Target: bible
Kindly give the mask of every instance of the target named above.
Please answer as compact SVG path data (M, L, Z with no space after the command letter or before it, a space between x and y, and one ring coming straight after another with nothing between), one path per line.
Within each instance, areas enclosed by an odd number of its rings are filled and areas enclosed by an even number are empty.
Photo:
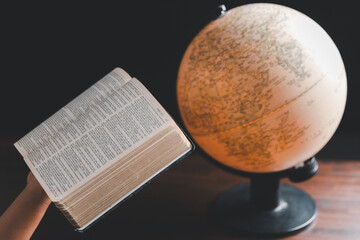
M192 151L194 146L166 111L144 86L137 79L132 77L122 69L116 68L50 117L14 144L37 179L47 194L57 207L77 230L82 231L110 210L143 186L178 160L184 157Z

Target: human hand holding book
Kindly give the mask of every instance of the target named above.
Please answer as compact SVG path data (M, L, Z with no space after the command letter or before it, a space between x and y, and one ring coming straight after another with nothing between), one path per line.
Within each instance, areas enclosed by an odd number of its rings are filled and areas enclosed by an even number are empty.
M131 77L122 69L116 68L17 142L15 146L49 197L75 227L81 231L87 227L101 216L182 157L191 152L193 146L169 115L141 83L136 79Z
M51 201L46 194L36 179L30 171L27 178L27 184L23 191L19 195L11 205L2 215L0 218L0 240L25 240L30 238L37 227L51 202Z

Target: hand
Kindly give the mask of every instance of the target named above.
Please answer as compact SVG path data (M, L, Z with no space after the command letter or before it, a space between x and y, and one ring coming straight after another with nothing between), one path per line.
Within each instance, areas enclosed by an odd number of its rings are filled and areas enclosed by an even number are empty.
M40 222L46 211L51 201L34 176L30 171L27 178L27 184L25 188L6 211L3 214L0 218L0 240L26 240L30 239L30 238Z
M35 194L40 197L39 201L50 204L51 200L50 199L45 192L35 177L31 171L30 171L27 177L27 185L25 189L26 190L33 192Z

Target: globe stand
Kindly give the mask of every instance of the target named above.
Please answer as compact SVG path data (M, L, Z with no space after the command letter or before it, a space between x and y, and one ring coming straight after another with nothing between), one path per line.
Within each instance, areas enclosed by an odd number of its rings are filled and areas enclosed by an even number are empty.
M295 187L285 184L280 184L280 179L287 176L291 181L296 182L304 181L315 175L318 170L318 166L315 157L307 161L300 167L293 168L285 171L274 173L259 174L243 173L251 180L249 184L242 184L231 188L220 195L211 206L210 211L211 216L214 221L229 229L241 234L252 235L258 235L272 237L279 237L293 234L303 229L309 225L315 220L317 213L316 205L313 199L305 192Z

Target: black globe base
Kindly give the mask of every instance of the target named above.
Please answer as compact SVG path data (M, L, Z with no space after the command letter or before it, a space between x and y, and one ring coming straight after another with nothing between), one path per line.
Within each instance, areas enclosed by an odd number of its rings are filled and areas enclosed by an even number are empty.
M258 235L278 237L294 234L310 225L316 218L317 214L317 210L315 202L308 194L301 190L292 186L284 184L280 184L279 195L279 205L272 209L262 209L251 203L250 198L250 184L243 184L234 187L226 191L219 196L217 200L213 203L211 211L213 220L220 223L222 226L246 235Z
M296 182L308 179L318 171L316 159L312 158L305 163L302 168L292 169L280 173L266 174L252 174L250 183L238 185L229 189L221 194L210 206L210 216L212 220L231 232L239 235L271 237L281 237L291 235L297 233L311 224L316 219L317 213L317 208L314 200L305 192L293 186L285 184L280 184L281 177L288 177ZM308 169L308 171L304 171L304 167ZM308 174L311 170L312 174ZM302 172L305 174L298 174Z

